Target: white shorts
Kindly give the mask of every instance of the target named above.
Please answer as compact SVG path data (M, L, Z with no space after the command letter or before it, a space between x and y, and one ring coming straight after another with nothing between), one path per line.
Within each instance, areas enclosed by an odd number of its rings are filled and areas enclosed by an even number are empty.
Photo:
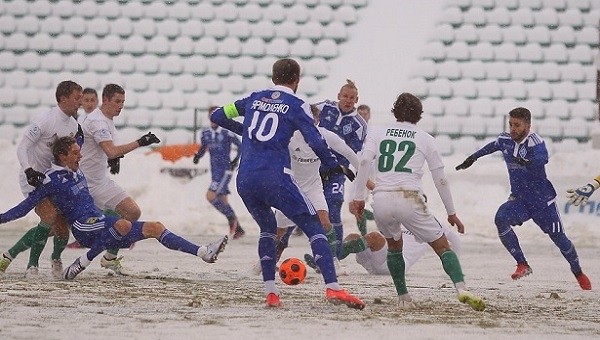
M112 180L107 178L102 185L95 186L89 187L90 193L94 200L95 205L101 210L110 209L115 210L117 205L125 199L129 197L125 191Z
M373 251L368 248L362 252L356 253L356 262L365 268L368 273L372 275L389 275L389 270L387 266L387 251L388 249L387 244L382 249L375 251Z
M387 238L400 239L402 232L402 225L415 236L416 241L429 243L435 241L443 235L443 231L441 226L435 219L428 209L423 194L416 191L395 191L391 192L383 191L375 192L372 206L377 226L383 235Z
M328 207L323 191L322 186L314 186L306 191L302 191L303 193L308 199L312 204L317 211L321 210L328 211ZM278 228L283 228L290 227L295 225L291 220L278 210L276 210L275 213Z

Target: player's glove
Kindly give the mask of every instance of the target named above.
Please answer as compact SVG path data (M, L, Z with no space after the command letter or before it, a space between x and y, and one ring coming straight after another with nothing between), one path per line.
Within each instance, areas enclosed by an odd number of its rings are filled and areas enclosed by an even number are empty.
M112 174L118 174L120 171L120 159L124 157L125 156L120 156L112 159L108 159L107 161L109 169L109 172Z
M46 176L42 173L37 171L32 168L29 168L24 171L26 175L28 184L34 187L37 187L41 185Z
M519 157L513 157L513 161L518 164L522 166L526 166L530 164L530 160L526 159L522 157L518 156Z
M470 156L468 156L462 163L455 167L455 170L463 170L469 168L477 159L472 155Z
M76 142L80 147L83 145L84 141L84 134L82 128L80 124L78 124L78 130L74 137L76 141Z
M148 132L148 133L137 140L139 146L141 147L150 145L154 143L160 143L160 139L157 136L150 132Z
M230 167L231 171L233 171L237 168L239 164L240 154L238 154L234 159L230 161Z
M198 164L199 160L202 157L197 153L196 153L193 158L193 162L194 164Z
M324 170L320 174L320 175L323 181L327 181L331 178L330 177L336 174L343 173L350 181L354 180L356 176L352 170L344 166L340 165L337 166L329 169Z
M569 198L568 203L577 206L582 205L586 205L589 198L593 193L597 189L600 187L600 183L595 180L593 182L581 187L577 189L571 189L567 190L567 197Z

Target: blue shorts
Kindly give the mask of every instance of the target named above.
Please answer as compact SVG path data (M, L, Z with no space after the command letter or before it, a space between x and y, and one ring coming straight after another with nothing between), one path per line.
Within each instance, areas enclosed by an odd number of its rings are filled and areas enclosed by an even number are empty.
M120 217L106 216L100 217L93 217L83 221L76 220L71 227L71 231L76 240L85 248L91 248L94 243L99 239L106 238L112 248L128 248L136 241L129 238L130 233L118 240L112 237L109 233L109 228L113 227L116 222L120 219ZM139 220L134 223L144 223Z
M209 187L209 190L214 192L218 195L226 195L230 194L229 187L229 183L232 177L232 172L228 170L229 171L225 171L224 175L220 178L218 179L212 178L212 181Z
M544 233L549 234L553 234L564 233L564 229L556 203L556 201L540 209L539 204L536 206L524 200L516 199L511 199L500 206L496 215L497 222L506 223L512 226L519 225L528 220L531 219L537 224Z
M323 189L326 200L329 205L336 203L341 205L344 201L344 188L346 177L342 174L337 174L332 176L331 176L329 180L323 182Z

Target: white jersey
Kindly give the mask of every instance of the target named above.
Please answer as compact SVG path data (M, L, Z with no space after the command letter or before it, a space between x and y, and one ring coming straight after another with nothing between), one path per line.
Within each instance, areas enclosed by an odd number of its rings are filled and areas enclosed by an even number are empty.
M374 193L378 191L388 191L407 190L422 191L423 166L426 161L430 171L444 167L440 154L432 136L414 124L403 122L397 122L384 126L374 126L370 129L362 152L375 158L375 165L376 169ZM360 191L355 195L358 200L361 195Z
M74 137L78 130L78 124L74 118L65 114L57 105L48 111L43 112L34 117L32 121L25 131L17 150L17 156L21 166L22 170L19 177L21 189L24 194L31 192L34 188L27 183L27 179L23 171L30 167L42 173L49 169L53 160L52 149L55 141L59 138L69 136Z
M81 124L84 134L85 141L81 150L82 158L80 162L80 168L85 175L90 189L92 189L104 183L109 179L108 176L107 163L108 157L100 145L101 142L110 141L116 142L116 128L113 121L105 116L99 108L89 114Z
M322 182L319 173L321 162L315 153L306 142L300 132L296 131L293 135L288 146L291 157L291 168L294 174L294 178L303 192L315 186L320 186L322 191ZM336 134L319 126L318 129L330 148L345 157L355 168L358 167L358 157L350 147Z

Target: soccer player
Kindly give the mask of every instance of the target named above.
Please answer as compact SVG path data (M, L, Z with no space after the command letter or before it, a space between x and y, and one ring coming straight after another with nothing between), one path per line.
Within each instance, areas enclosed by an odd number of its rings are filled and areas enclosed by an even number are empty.
M117 84L106 84L102 90L102 105L89 114L81 123L86 142L81 149L83 157L81 161L81 170L86 176L90 192L97 207L103 210L109 210L114 212L119 216L131 222L138 220L141 215L141 211L137 203L117 184L108 176L108 172L117 175L120 171L120 159L126 154L140 147L147 146L161 141L153 134L149 133L134 141L124 144L115 144L117 140L117 131L113 119L119 116L124 106L125 98L125 90ZM101 266L111 270L118 274L123 274L121 260L116 256L118 249L110 249L101 260Z
M75 117L80 106L82 95L82 86L72 81L64 81L58 84L55 94L57 105L37 115L26 129L22 139L17 148L17 154L22 170L19 177L21 189L25 197L44 182L45 178L44 172L51 167L52 153L51 149L57 138L67 136L77 136L81 143L83 137ZM27 267L26 276L38 276L39 258L50 234L54 233L54 250L51 256L52 273L56 277L60 277L62 270L61 255L68 241L69 235L68 225L62 216L56 211L55 203L48 199L43 199L35 206L35 212L40 218L39 224L25 233L23 237L12 247L1 256L0 263L0 272L4 273L11 262L19 253L31 248L29 261Z
M79 167L79 163L82 158L79 146L73 137L61 137L53 145L52 152L54 159L54 163L50 169L46 171L47 178L42 185L38 186L26 199L10 210L0 215L0 223L5 223L23 217L41 201L50 198L65 217L72 229L73 234L82 246L91 248L86 254L78 258L62 272L62 277L67 280L72 280L87 267L96 256L106 249L128 247L134 242L149 238L155 238L164 246L170 249L184 252L200 257L207 263L215 262L220 252L222 252L227 242L227 235L212 244L198 246L171 232L160 222L131 221L118 217L107 217L96 207L88 187L85 176Z
M548 180L545 170L545 166L548 162L548 154L544 141L535 133L531 131L531 112L525 108L519 107L509 111L509 133L504 132L499 135L496 140L489 143L468 157L464 162L457 166L456 170L468 169L478 158L501 150L508 171L511 193L507 201L499 207L495 217L495 222L501 242L517 263L516 271L510 276L514 281L532 273L532 269L527 262L516 235L512 227L531 219L546 233L558 248L567 261L581 288L585 290L591 290L591 282L582 271L575 247L565 233L556 202L556 193L552 183Z
M300 79L300 66L295 60L286 58L278 60L273 64L272 79L275 86L252 93L248 96L218 109L211 115L211 120L223 127L243 136L242 140L240 166L237 178L237 189L246 207L260 228L258 247L265 287L267 307L280 307L281 303L278 290L275 284L275 268L276 254L275 241L277 225L272 208L280 210L302 229L309 239L313 253L321 270L326 286L326 299L333 304L343 303L352 308L363 309L365 305L361 300L342 289L338 283L331 253L323 228L315 214L315 208L302 193L295 182L290 167L290 156L288 145L293 134L297 129L301 132L305 140L320 158L325 175L342 172L354 177L352 172L339 164L314 124L308 103L295 95ZM244 116L243 124L233 119L239 116Z
M459 232L464 234L464 226L456 214L450 188L444 172L444 165L436 146L434 138L416 125L422 116L423 109L420 99L409 93L402 93L397 97L392 110L397 122L383 126L371 127L360 158L360 165L356 184L358 188L366 184L373 159L376 163L375 186L373 193L373 207L377 226L386 239L388 245L387 264L397 292L400 306L410 308L414 305L406 287L405 276L405 263L402 252L403 248L402 226L412 233L419 241L428 243L440 258L444 269L454 284L456 289L458 300L477 310L485 310L485 302L467 290L461 266L456 253L452 250L442 229L428 209L422 186L423 167L426 162L448 215L448 222L453 226L457 226ZM356 190L354 200L359 218L364 208L366 194L364 190Z
M361 220L357 219L357 227L359 231L363 236L367 234L367 220L374 220L373 212L365 208ZM370 119L371 115L371 111L369 106L365 104L361 104L356 109L358 114L368 123ZM354 214L355 210L352 202L349 203L349 209L350 213ZM353 191L351 191L349 196L353 198ZM369 181L366 186L369 187ZM354 189L352 185L351 184L351 189ZM373 190L370 187L369 190Z
M84 120L87 115L94 111L97 107L99 102L98 95L96 90L91 88L84 88L83 90L82 105L81 105L84 112L79 113L77 116L77 120L80 124Z
M367 122L355 111L355 106L358 101L358 90L355 84L351 80L347 80L340 90L337 97L337 102L327 100L316 104L321 112L319 125L341 137L352 149L356 154L361 150L367 131ZM341 217L341 211L344 200L344 192L345 178L343 174L339 174L328 177L328 179L323 181L324 190L329 209L330 220L336 232L338 253L333 255L339 255L343 238L343 225ZM333 153L340 160L340 164L347 167L349 163L347 159L337 153Z
M206 194L206 200L227 218L229 224L230 232L234 240L242 237L245 233L233 209L228 201L229 189L229 183L232 177L232 173L238 165L241 145L239 138L232 132L222 128L213 122L211 122L210 127L205 129L201 132L200 145L199 149L193 158L193 163L197 164L199 160L208 151L210 155L211 177L211 183ZM233 143L237 147L238 153L234 159L230 160L231 147ZM212 112L219 107L214 106L209 108L209 119Z

